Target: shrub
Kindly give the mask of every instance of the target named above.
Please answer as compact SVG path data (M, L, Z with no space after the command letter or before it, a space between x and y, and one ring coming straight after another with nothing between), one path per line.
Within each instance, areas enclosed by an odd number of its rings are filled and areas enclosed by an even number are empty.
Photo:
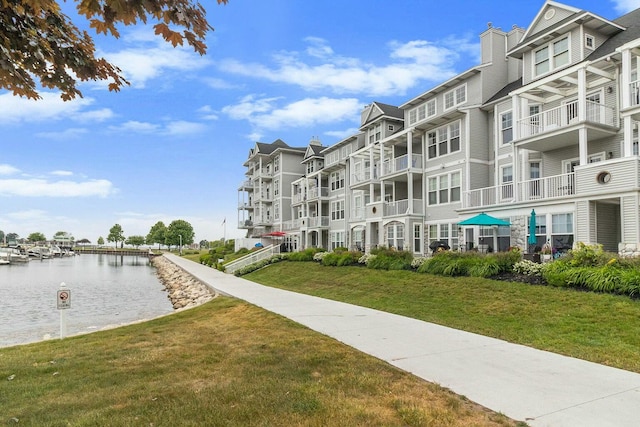
M322 262L323 258L330 253L328 252L316 252L313 257L313 261L320 262Z
M474 263L471 265L469 265L467 272L469 276L476 277L482 277L486 278L494 276L503 271L500 265L495 258L491 257L487 257L481 262Z
M570 250L568 254L568 261L570 265L578 267L599 266L605 265L612 257L612 256L605 253L601 244L588 245L582 242L578 242L574 249Z
M313 258L316 253L326 251L322 248L308 248L304 250L299 252L294 252L290 253L288 257L289 261L313 261Z
M423 257L414 257L411 263L411 268L415 270L416 270L429 258Z
M549 285L559 287L565 287L570 285L567 282L569 272L571 269L567 259L562 259L549 263L542 269L541 274L543 278Z
M366 266L368 266L368 264L371 260L376 258L377 256L373 254L369 253L366 253L359 258L358 261L359 264L363 264Z
M336 251L329 253L322 258L322 264L326 266L342 266L357 265L362 253L358 251Z
M377 249L374 257L370 257L366 265L369 268L387 270L407 270L411 269L411 264L413 257L411 253L407 251L400 251L384 249Z
M498 271L496 274L504 272L513 272L513 266L518 262L522 260L522 252L518 249L512 249L505 252L499 252L490 254L485 257L490 261L487 262L491 263L495 262L498 266Z
M542 276L542 272L544 268L545 264L538 263L528 260L522 260L513 265L513 272L529 276L535 276L539 277Z

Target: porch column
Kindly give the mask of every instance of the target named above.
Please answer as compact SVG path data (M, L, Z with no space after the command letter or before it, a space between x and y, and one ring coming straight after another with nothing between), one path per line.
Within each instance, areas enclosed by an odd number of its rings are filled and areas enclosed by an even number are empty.
M520 201L520 196L518 191L516 191L518 183L521 182L521 165L519 155L520 149L512 141L512 158L513 178L512 183L513 187L513 196L515 201ZM497 185L498 191L500 191L500 185ZM498 197L496 200L500 200Z
M522 118L521 113L521 99L519 95L515 94L516 95L512 95L512 122L513 140L518 140L521 136L519 124ZM496 123L498 123L498 129L496 129L496 136L500 131L498 119L500 118L496 111Z
M408 180L407 184L408 198L407 196L408 204L408 214L413 214L413 180L412 163L413 165L412 152L412 131L410 130L407 134L407 152L408 160Z
M581 67L578 71L578 121L583 123L586 119L586 69ZM586 165L588 162L588 149L587 132L586 128L583 127L578 130L579 140L579 149L580 165Z
M623 144L622 157L629 157L633 155L633 136L634 124L631 116L625 116L623 120L624 137Z
M620 88L622 96L622 110L631 106L630 81L631 76L632 62L631 50L627 48L627 49L622 50L621 54L622 58L621 79L621 88ZM625 140L627 135L625 134ZM625 145L626 147L626 140Z

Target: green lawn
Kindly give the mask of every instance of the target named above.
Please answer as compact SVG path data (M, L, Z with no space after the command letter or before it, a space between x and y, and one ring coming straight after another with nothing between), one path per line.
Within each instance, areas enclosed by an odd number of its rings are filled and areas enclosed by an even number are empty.
M220 297L202 306L144 323L65 339L0 349L0 425L39 426L123 426L371 426L510 426L523 425L443 389L279 316L238 300Z
M389 271L373 270L362 267L327 267L313 262L281 262L242 277L267 285L373 308L464 330L636 372L640 371L640 301L621 296L602 294L469 277L452 278L422 274L408 271Z

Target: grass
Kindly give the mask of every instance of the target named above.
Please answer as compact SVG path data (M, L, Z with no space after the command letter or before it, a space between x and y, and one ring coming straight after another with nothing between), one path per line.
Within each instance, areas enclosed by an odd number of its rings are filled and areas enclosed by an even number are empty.
M627 370L640 372L640 301L620 296L467 277L452 278L405 271L392 271L373 270L360 267L328 267L313 263L280 262L242 277L267 285L377 309L460 329Z
M479 406L436 385L428 383L376 359L274 314L237 300L221 297L199 307L147 322L66 339L0 349L0 424L38 426L283 426L514 426L521 424Z

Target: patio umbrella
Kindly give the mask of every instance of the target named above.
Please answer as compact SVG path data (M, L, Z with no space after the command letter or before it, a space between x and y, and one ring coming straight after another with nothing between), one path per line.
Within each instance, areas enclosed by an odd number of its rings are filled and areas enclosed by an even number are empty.
M459 222L458 225L463 226L470 226L474 225L485 226L509 226L511 225L509 221L503 220L489 215L483 212L475 216L463 221Z
M488 226L509 226L511 225L509 221L503 220L489 215L483 212L473 217L467 219L458 223L459 226L470 226L477 225L481 227ZM494 251L497 247L497 236L494 231L493 241L494 247ZM484 243L484 236L483 238L482 238Z
M534 209L532 209L530 218L529 231L528 244L530 245L534 245L537 243L536 232L536 214Z

